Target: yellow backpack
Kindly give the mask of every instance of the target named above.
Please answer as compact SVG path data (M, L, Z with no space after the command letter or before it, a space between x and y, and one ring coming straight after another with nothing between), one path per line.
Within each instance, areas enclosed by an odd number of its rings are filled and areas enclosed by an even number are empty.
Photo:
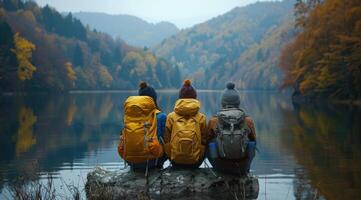
M157 122L156 115L159 111L156 107L154 102L152 98L147 96L130 96L124 103L125 114L124 119L124 127L122 131L122 141L124 148L121 156L127 161L133 163L143 163L162 156L163 152L162 146L159 143L157 136Z
M174 123L172 129L170 145L171 156L170 160L178 164L195 164L200 160L204 153L204 148L201 142L200 117L201 116L199 113L194 116L182 116L175 113L175 118Z

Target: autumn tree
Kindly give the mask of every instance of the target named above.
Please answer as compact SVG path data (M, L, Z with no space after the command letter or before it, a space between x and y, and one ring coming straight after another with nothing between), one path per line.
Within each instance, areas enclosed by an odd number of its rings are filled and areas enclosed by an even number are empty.
M36 67L31 63L32 53L35 49L36 48L34 44L19 35L17 32L14 36L14 44L15 48L11 50L15 53L18 63L18 78L23 81L32 79L32 73L36 71Z
M99 81L101 86L105 88L109 88L111 86L113 79L113 78L109 72L108 72L107 68L103 66L99 66Z
M75 81L77 78L76 73L73 68L72 63L68 62L66 62L64 66L65 66L65 67L67 78L71 84L71 86L74 86Z
M327 0L320 4L314 6L307 16L301 32L295 38L283 51L281 58L281 66L285 73L284 86L293 86L296 92L303 96L311 98L357 99L361 98L361 47L361 37L360 33L361 23L361 2L358 0L351 0L346 2L341 0Z

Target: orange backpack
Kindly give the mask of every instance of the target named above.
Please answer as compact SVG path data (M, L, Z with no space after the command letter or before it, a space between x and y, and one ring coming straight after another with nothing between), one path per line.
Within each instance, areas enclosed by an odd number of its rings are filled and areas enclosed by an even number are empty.
M193 116L182 116L175 113L174 123L173 123L171 136L170 147L170 160L178 164L195 164L200 160L204 153L204 147L201 143L201 129L200 127L201 115L202 114L198 113ZM197 105L193 107L200 106L198 101L193 99L181 99L177 101L180 104L184 103L189 105L192 104Z
M118 147L118 151L121 157L125 160L131 163L143 163L153 159L160 158L163 154L163 147L159 143L157 136L157 120L156 115L159 111L156 107L154 102L152 98L147 96L131 96L125 101L124 106L125 113L124 118L124 127L122 131L122 135Z

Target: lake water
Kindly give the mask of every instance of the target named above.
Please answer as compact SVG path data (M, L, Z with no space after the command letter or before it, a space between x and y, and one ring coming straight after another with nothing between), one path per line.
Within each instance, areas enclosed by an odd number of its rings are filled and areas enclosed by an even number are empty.
M252 173L259 178L260 188L259 199L361 199L361 111L360 107L323 105L293 106L288 95L275 92L241 92L241 105L254 120L256 125L258 153L252 165ZM122 127L123 111L122 105L127 96L137 94L133 92L119 92L105 93L98 93L74 93L58 96L44 95L22 96L0 96L0 199L8 199L10 187L20 177L27 177L31 174L31 179L38 179L44 181L50 174L54 179L54 183L58 193L66 195L70 194L68 185L73 185L83 189L87 173L97 165L112 170L122 170L123 162L118 155L116 150L119 134ZM197 94L202 103L202 111L209 117L215 114L219 108L221 91L202 91ZM158 103L164 112L168 113L172 111L174 103L177 98L177 91L159 91Z

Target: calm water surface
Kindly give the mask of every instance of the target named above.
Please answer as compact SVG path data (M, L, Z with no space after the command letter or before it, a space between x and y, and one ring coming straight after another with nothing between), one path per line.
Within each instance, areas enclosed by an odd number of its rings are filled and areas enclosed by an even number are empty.
M361 199L361 111L359 107L319 105L315 106L293 106L288 95L274 92L241 92L241 98L242 106L255 121L257 133L259 151L252 165L252 173L259 177L260 187L259 199ZM87 173L96 166L101 166L110 170L122 170L123 162L118 155L116 149L119 132L122 127L123 111L122 104L127 97L135 92L118 92L114 93L76 93L59 96L40 95L20 97L8 96L0 96L0 199L9 198L9 188L19 176L28 177L35 174L32 178L44 181L49 174L53 176L56 189L63 195L70 195L69 189L65 185L73 185L83 189ZM202 111L209 117L215 114L219 108L221 91L211 91L209 92L199 92L199 98L202 102ZM178 92L159 92L159 106L166 112L171 112Z

